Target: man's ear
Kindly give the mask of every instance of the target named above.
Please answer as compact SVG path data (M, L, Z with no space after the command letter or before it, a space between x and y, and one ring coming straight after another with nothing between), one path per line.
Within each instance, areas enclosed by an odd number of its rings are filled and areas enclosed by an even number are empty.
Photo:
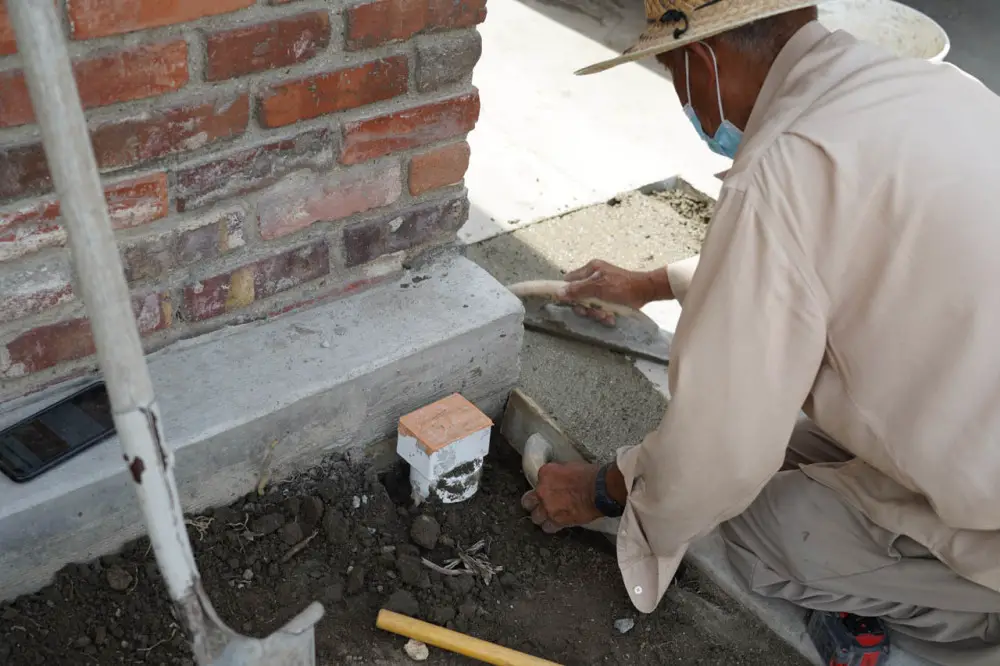
M717 70L716 61L709 46L701 42L696 42L686 47L690 55L692 103L702 122L704 130L711 136L721 123L722 119L719 115L718 99L717 94Z

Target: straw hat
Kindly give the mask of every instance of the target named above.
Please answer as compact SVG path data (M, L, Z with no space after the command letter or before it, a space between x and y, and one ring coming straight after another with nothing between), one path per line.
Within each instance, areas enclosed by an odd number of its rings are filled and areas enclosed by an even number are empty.
M638 42L620 56L576 71L578 75L593 74L627 62L635 61L644 57L669 51L748 24L758 20L799 9L820 4L820 0L644 0L648 27L639 38Z

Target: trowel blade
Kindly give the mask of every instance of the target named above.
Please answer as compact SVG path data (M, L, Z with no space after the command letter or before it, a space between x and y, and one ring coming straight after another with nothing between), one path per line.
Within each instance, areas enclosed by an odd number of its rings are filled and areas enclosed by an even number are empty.
M610 327L588 318L577 315L570 306L534 299L527 299L524 304L525 308L524 328L595 345L613 351L665 364L669 363L669 355L672 336L661 329L652 319L638 311L632 316L618 316L614 327Z

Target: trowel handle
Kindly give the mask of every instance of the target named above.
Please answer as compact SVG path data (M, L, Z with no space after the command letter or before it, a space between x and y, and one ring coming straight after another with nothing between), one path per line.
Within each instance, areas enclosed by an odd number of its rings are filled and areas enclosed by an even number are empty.
M550 462L555 462L552 444L540 434L532 434L525 444L522 456L522 470L533 489L537 486L539 472L542 466ZM600 532L612 536L617 535L620 519L603 517L581 527L585 529Z
M532 488L537 487L539 472L542 466L554 460L552 445L541 434L533 434L526 442L522 456L522 470Z

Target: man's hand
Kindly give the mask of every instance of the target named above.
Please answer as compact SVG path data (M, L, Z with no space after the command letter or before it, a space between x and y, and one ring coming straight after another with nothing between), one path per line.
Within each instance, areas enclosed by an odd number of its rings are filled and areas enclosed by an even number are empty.
M531 513L531 520L546 532L552 534L564 528L585 525L601 517L601 513L596 507L596 481L600 466L596 464L577 463L563 464L550 463L540 467L536 489L525 494L522 498L522 506Z
M647 272L629 271L601 260L592 260L583 267L567 274L564 278L567 283L565 290L566 301L575 302L588 298L594 298L638 309L652 301L659 300L667 300L673 297L664 269ZM574 309L578 315L589 317L607 325L615 325L615 316L611 313L578 305Z

